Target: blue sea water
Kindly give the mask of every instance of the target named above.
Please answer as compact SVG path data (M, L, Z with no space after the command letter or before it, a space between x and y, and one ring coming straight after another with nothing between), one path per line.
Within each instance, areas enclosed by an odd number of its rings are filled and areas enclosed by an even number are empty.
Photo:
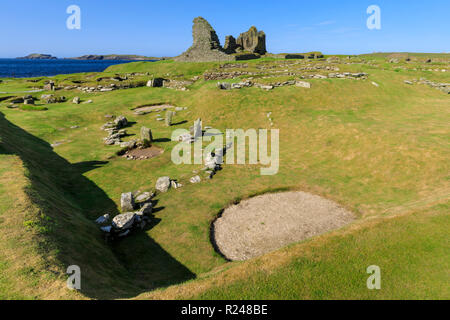
M86 72L101 72L112 65L127 63L134 61L114 60L71 60L67 59L45 60L19 59L0 59L0 78L11 78L9 77L19 78L47 76L52 76L60 74L66 74Z

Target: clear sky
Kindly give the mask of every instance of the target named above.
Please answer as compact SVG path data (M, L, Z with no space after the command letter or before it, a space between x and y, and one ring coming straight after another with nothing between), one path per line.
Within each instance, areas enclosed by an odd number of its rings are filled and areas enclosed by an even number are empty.
M228 0L224 1L210 0L127 0L2 0L0 7L0 58L23 56L32 53L46 53L61 57L70 57L88 54L137 54L151 56L175 56L187 49L192 42L191 28L193 17L202 16L208 20L217 32L223 45L225 36L230 34L236 37L253 25L267 33L267 50L274 53L320 51L326 54L351 54L400 51L419 52L450 52L450 0L318 0L282 0ZM81 30L69 30L66 26L67 15L66 10L69 5L78 5L81 9ZM366 12L369 5L378 5L381 9L381 30L369 30L365 24L369 16Z

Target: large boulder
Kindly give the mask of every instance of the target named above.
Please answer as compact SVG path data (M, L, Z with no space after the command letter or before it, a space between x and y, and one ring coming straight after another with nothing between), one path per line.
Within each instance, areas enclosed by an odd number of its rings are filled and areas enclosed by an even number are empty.
M155 186L156 190L160 191L161 192L167 192L169 189L171 185L171 182L169 177L159 177L157 181Z
M177 61L191 61L195 62L210 61L229 61L234 60L233 56L226 54L224 49L221 47L219 39L215 31L208 22L208 21L201 17L196 17L193 22L193 45L185 52L174 59Z
M141 137L141 141L142 141L145 147L146 147L150 146L153 141L152 130L144 126L141 129L140 133Z
M129 212L118 215L113 219L112 224L113 227L118 230L126 230L132 228L135 221L136 214L133 212Z
M122 212L126 212L133 211L135 206L135 203L133 195L131 192L127 192L129 193L123 193L121 196L121 208Z
M140 209L137 213L137 215L144 216L148 216L152 214L153 209L153 205L150 201L149 203L145 203Z
M194 123L193 132L193 137L194 141L202 137L203 133L202 128L202 121L201 119L197 119Z
M253 53L257 53L263 56L266 52L266 34L262 31L258 31L256 27L252 26L247 32L241 33L237 40L237 46L243 51Z
M128 124L128 119L123 116L118 116L114 121L114 123L117 129L120 129L127 126Z

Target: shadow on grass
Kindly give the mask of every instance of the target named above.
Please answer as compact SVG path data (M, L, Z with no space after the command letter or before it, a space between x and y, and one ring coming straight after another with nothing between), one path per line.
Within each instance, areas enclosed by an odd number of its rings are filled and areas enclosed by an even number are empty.
M8 121L0 111L0 154L15 154L22 160L31 184L26 190L31 201L41 209L41 213L29 219L42 219L41 223L51 224L50 232L40 233L36 240L39 248L39 253L45 258L55 256L59 267L61 280L65 279L65 270L70 265L77 265L81 267L82 292L85 296L96 299L112 299L133 297L144 292L178 283L195 278L195 274L186 268L168 253L145 232L159 223L157 219L151 223L147 230L137 231L126 238L109 245L105 242L101 232L93 220L99 216L108 213L113 216L119 213L115 204L102 189L82 174L108 164L104 161L89 161L72 164L57 154L49 144ZM21 243L25 246L33 244ZM54 260L49 258L49 263Z
M155 139L152 141L156 143L171 142L171 139L167 138L157 138L159 139Z
M176 126L181 125L189 122L186 120L182 120L184 121L180 121L176 123L172 123L172 126Z

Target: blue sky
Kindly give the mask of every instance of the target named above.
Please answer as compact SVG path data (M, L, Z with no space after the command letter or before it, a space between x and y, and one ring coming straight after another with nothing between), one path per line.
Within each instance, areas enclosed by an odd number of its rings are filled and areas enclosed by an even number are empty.
M210 22L217 32L223 45L225 35L237 36L253 25L266 32L268 50L273 53L319 51L329 54L354 54L376 52L409 51L414 52L450 52L450 0L425 1L421 0L327 0L315 1L307 0L285 1L248 0L244 1L184 0L161 1L145 0L2 0L0 8L0 58L23 56L33 52L46 53L61 57L71 57L86 54L138 54L152 56L173 56L179 54L189 47L192 41L191 31L193 17L202 16ZM367 7L374 4L380 6L382 30L370 30L366 27ZM74 4L81 8L81 30L70 30L66 29L67 7Z

